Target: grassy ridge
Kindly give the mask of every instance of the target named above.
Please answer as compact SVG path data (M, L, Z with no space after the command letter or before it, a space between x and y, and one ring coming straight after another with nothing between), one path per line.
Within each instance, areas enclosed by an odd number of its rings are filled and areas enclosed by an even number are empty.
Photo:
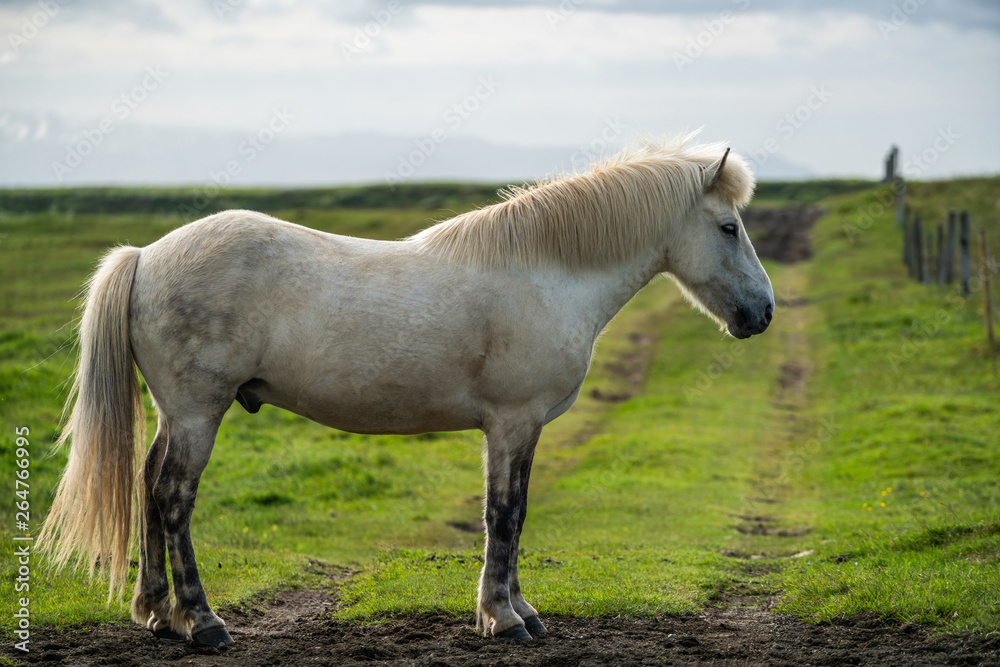
M297 210L365 209L390 209L413 208L431 211L452 209L456 207L481 206L498 200L499 185L448 183L401 183L403 184L302 188L230 188L198 187L148 188L125 187L37 188L0 189L0 213L16 214L66 213L108 215L136 214L178 216L190 220L222 210L238 208L270 212ZM859 180L819 180L790 183L760 182L757 191L757 201L793 205L812 204L826 197L871 188L872 182Z
M159 188L109 187L0 189L0 211L9 214L33 214L56 213L112 215L134 214L178 216L188 221L226 209L246 209L270 212L293 210L370 209L393 209L412 208L431 211L473 204L478 206L497 199L498 186L449 183L417 183L411 184L300 188L296 189L189 187Z

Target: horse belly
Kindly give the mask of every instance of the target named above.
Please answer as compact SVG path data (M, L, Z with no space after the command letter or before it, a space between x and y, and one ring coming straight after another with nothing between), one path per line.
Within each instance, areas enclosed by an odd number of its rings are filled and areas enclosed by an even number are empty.
M400 379L381 376L368 378L362 375L334 372L313 375L314 381L283 387L281 383L269 384L255 392L260 400L288 410L324 425L346 431L369 434L413 434L434 431L450 431L480 428L471 394L463 390L462 382L439 382L416 381L405 382Z

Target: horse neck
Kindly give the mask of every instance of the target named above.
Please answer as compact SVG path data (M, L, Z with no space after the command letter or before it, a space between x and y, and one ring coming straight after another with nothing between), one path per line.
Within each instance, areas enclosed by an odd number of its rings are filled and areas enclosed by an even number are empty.
M643 242L635 244L633 251L621 253L612 260L607 256L595 257L589 268L567 265L562 267L569 279L574 280L585 286L586 297L581 302L586 310L586 316L594 325L599 333L626 304L659 273L664 271L669 247L677 242L677 235L682 225L683 212L672 210L657 210L651 216L660 223L653 232L643 237ZM602 249L596 246L593 251L600 253Z
M663 270L663 260L667 248L651 247L648 251L640 253L625 261L596 270L570 273L576 280L586 285L587 297L584 301L588 319L592 322L598 334L630 300L658 274Z

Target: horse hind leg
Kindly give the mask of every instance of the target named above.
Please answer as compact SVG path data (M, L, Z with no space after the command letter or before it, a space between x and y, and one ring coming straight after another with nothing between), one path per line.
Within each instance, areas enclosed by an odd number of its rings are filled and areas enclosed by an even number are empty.
M537 611L525 601L520 586L518 574L518 561L519 541L527 513L527 500L530 472L534 454L534 449L529 456L523 460L517 472L519 479L521 498L518 521L510 552L509 579L510 598L513 609L524 621L525 630L533 636L548 632L545 626L541 621Z
M223 621L210 609L198 572L190 531L190 523L201 474L208 462L221 418L201 419L170 423L168 443L153 492L162 522L166 545L170 558L175 600L170 625L173 632L192 636L199 643L215 646L232 644L232 640Z
M167 423L161 417L156 433L145 460L139 487L141 500L139 509L141 513L139 569L132 604L132 617L138 623L147 627L157 638L175 640L187 639L187 635L174 631L171 627L172 612L166 566L166 546L163 525L159 509L153 497L153 489L158 477L167 446Z

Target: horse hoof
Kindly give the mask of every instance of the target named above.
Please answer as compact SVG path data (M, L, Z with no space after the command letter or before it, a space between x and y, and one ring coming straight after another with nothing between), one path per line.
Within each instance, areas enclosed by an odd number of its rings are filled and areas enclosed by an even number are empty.
M232 644L233 640L228 632L224 627L217 626L194 633L193 637L196 642L204 645L216 647L224 647Z
M158 639L166 641L185 641L190 638L185 634L179 633L173 630L168 626L158 629L152 630L153 635Z
M520 626L513 626L493 636L497 638L513 639L521 641L528 641L532 640L532 637L524 627Z
M540 620L538 616L530 616L530 617L523 619L525 624L525 630L532 635L539 635L547 632L546 628Z

